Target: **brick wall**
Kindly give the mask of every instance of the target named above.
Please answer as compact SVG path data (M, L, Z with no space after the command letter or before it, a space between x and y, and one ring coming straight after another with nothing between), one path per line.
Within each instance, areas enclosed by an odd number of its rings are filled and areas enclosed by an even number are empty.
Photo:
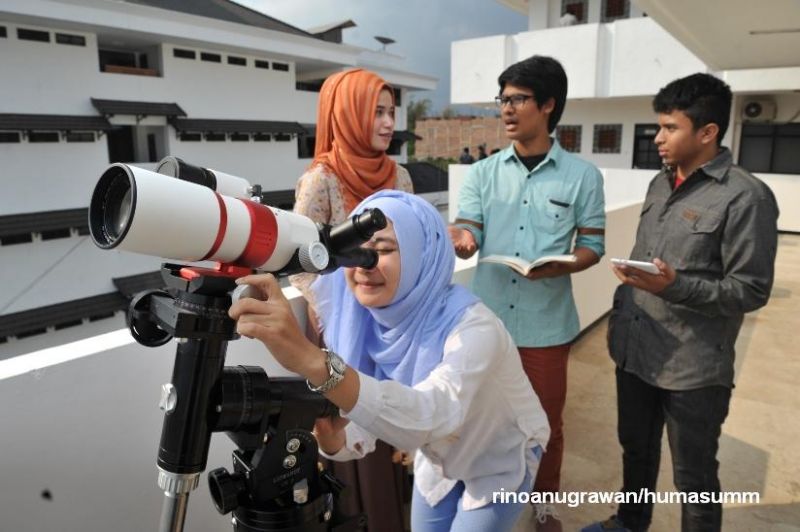
M481 143L486 145L487 154L496 148L502 149L507 146L509 142L505 134L503 124L500 118L492 117L457 117L452 119L428 118L417 121L415 133L424 139L415 142L415 157L419 159L443 157L457 160L464 147L469 147L472 155L477 159L478 147Z

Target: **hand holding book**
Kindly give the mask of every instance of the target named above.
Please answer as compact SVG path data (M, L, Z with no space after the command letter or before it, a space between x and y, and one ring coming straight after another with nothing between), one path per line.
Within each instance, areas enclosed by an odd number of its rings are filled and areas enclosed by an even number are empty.
M498 255L491 255L480 259L479 262L500 264L508 266L520 274L526 277L530 275L531 271L548 263L576 263L577 257L573 254L567 255L556 255L544 256L534 260L530 261L517 257Z

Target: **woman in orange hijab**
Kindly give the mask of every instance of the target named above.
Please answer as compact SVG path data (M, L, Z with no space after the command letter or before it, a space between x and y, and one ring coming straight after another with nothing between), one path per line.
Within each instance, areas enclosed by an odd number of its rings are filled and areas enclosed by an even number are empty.
M414 193L409 173L386 154L394 131L395 106L392 88L378 75L363 69L354 69L335 74L326 79L320 91L316 132L315 157L307 172L297 181L295 211L319 223L337 224L346 220L348 214L365 198L382 189L396 189ZM328 462L332 472L350 488L343 493L338 506L345 515L366 514L369 529L390 532L404 532L404 501L410 494L410 483L404 464L397 463L404 455L379 440L375 452L356 462ZM316 336L314 305L309 288L316 277L313 273L290 276L290 282L301 291L309 303L310 336Z

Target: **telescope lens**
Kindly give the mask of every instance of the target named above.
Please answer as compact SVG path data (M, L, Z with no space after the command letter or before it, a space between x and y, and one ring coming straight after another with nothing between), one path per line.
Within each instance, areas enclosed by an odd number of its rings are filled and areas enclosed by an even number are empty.
M131 224L135 208L136 192L132 179L124 165L112 165L102 176L95 188L90 205L89 214L89 227L94 242L101 248L113 248L123 239Z
M122 233L128 222L131 212L132 203L131 198L131 189L128 187L125 191L122 199L117 203L112 203L106 212L107 218L105 223L110 237L116 240Z

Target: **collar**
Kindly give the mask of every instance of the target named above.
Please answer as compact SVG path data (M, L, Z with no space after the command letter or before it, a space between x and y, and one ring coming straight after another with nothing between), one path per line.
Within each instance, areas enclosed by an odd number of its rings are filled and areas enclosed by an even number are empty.
M563 157L564 151L554 137L550 137L551 143L551 147L543 161L537 168L541 167L551 161L557 169ZM510 145L501 152L501 157L504 162L511 160L517 161L522 166L522 162L518 158L512 141Z
M722 147L716 156L694 171L696 172L700 171L705 175L719 182L724 179L733 163L731 151L728 148ZM669 178L674 175L675 169L668 166L664 168L664 174Z

